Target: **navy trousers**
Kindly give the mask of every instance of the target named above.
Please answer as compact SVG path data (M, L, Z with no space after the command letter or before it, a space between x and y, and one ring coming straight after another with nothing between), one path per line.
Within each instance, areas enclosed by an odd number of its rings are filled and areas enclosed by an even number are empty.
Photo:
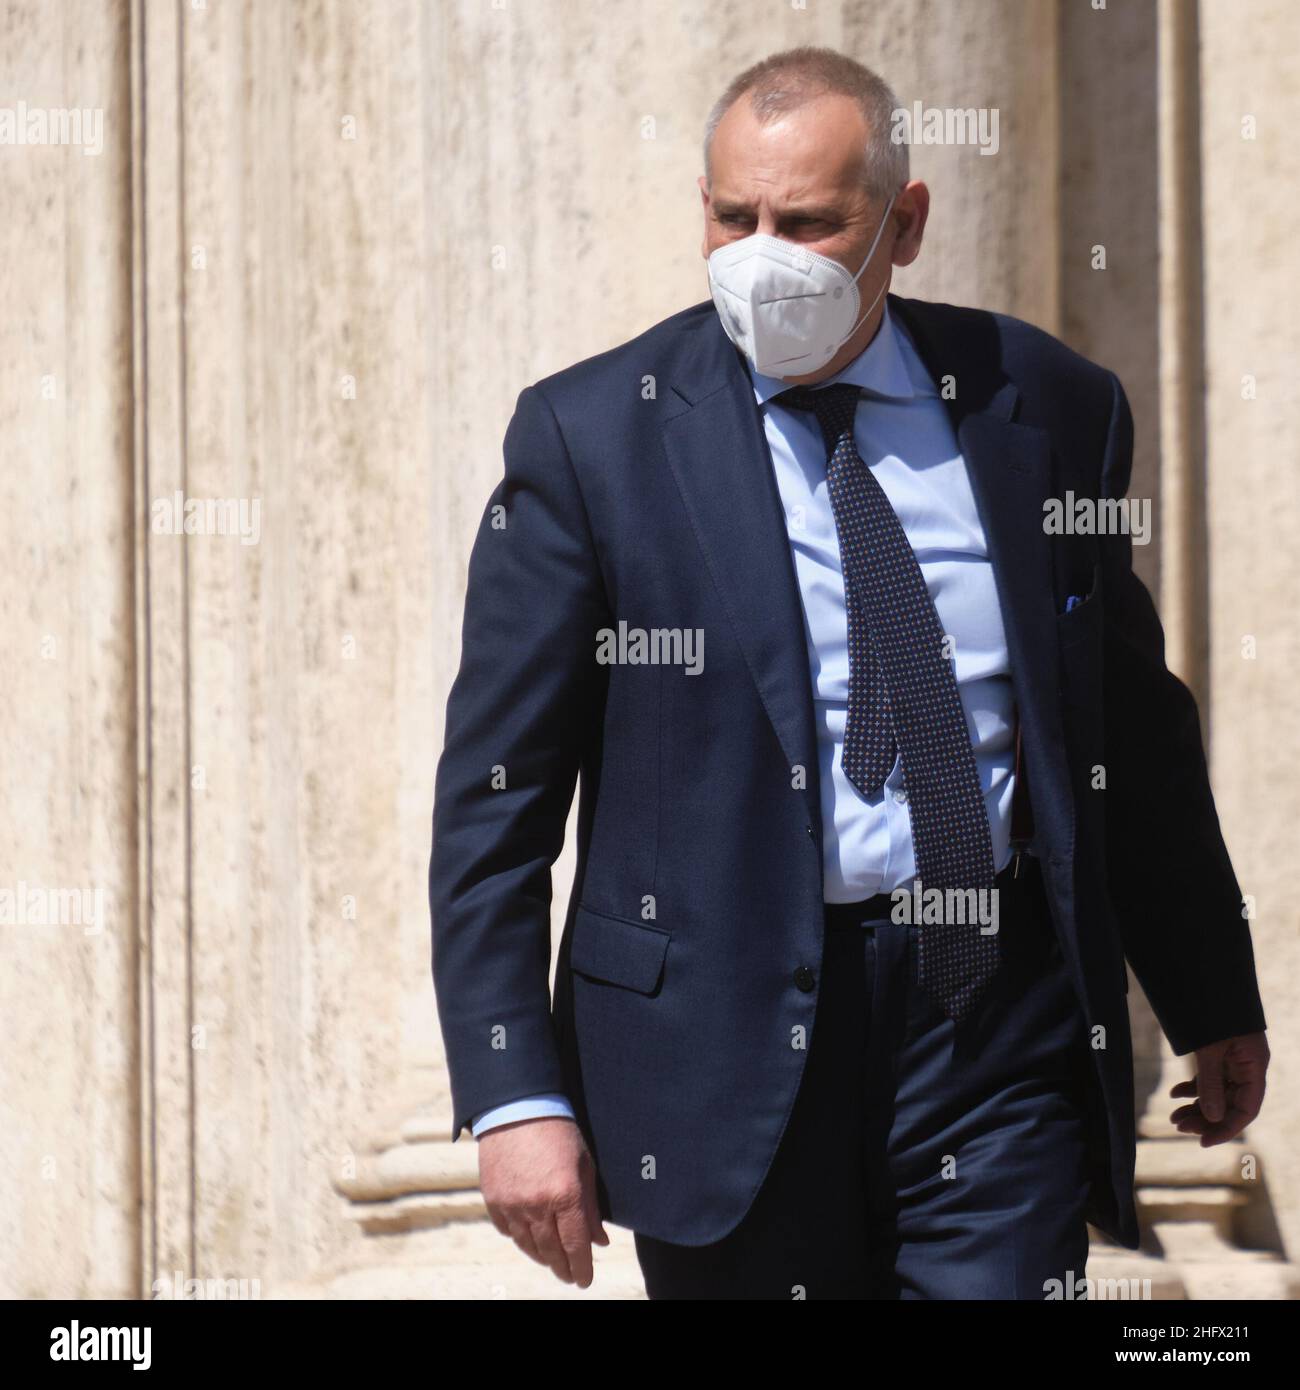
M1001 890L999 921L1001 966L975 1014L957 1029L917 985L917 933L925 927L829 908L817 1013L800 1092L773 1164L748 1214L728 1236L714 1244L690 1248L636 1235L637 1255L651 1299L1043 1299L1048 1280L1082 1280L1089 1246L1084 1211L1088 1193L1084 1093L1090 1067L1085 1024L1063 962L1034 860L1026 860L1020 877Z

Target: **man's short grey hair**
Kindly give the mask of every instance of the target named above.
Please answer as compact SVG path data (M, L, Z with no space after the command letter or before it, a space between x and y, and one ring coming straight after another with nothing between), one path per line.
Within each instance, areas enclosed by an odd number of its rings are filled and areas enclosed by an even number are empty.
M891 137L894 115L900 106L894 93L879 76L860 63L832 49L806 46L779 52L747 68L733 80L711 110L706 125L704 144L705 179L711 184L711 145L719 122L735 102L747 94L759 122L766 125L818 96L833 92L853 98L861 109L868 131L864 162L868 193L884 199L908 182L909 162L907 141L895 143Z

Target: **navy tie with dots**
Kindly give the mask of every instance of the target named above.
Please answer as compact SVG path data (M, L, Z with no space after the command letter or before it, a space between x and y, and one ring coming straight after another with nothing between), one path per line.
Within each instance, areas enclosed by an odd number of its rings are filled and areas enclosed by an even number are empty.
M902 762L918 877L922 888L992 890L995 876L989 821L946 638L911 544L886 494L857 451L853 426L861 389L848 383L819 388L795 387L777 395L779 404L816 414L826 446L828 487L838 535L849 622L849 703L842 760L846 776L865 796L877 795L892 766L895 742ZM923 922L918 933L920 983L954 1021L967 1017L998 967L997 935L982 935L977 913L966 912L963 921Z

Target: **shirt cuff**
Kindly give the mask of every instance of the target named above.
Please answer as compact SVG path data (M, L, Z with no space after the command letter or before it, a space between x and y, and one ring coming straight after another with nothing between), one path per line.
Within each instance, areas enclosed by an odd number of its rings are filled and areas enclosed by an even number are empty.
M547 1117L576 1118L573 1110L566 1097L555 1093L544 1093L527 1097L492 1108L482 1113L471 1122L471 1133L476 1139L488 1130L502 1125L527 1119Z

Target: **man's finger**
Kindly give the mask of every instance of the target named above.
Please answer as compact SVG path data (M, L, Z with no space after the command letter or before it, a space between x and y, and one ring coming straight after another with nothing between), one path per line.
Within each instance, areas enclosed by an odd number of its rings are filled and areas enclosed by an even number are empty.
M1262 1107L1266 1083L1263 1073L1250 1076L1236 1087L1233 1100L1234 1108L1249 1116L1247 1123L1256 1119Z
M517 1217L510 1220L504 1233L508 1235L525 1254L538 1263L544 1265L548 1263L539 1250L530 1224L526 1218Z
M1170 1114L1170 1121L1177 1126L1189 1124L1198 1124L1203 1125L1207 1123L1198 1106L1193 1105L1179 1107Z
M554 1215L549 1211L532 1219L532 1231L542 1260L562 1282L573 1283L574 1279L567 1253L559 1236Z
M593 1162L588 1161L581 1164L581 1176L583 1203L588 1231L592 1242L604 1246L609 1246L609 1238L604 1228L599 1206L596 1172Z
M1205 1055L1198 1056L1197 1067L1197 1091L1201 1112L1213 1125L1223 1120L1226 1110L1224 1090L1223 1055L1221 1049L1208 1049Z
M1251 1117L1243 1111L1232 1108L1220 1123L1206 1127L1201 1134L1200 1143L1202 1147L1208 1147L1230 1141L1238 1136L1250 1122Z
M555 1222L560 1242L567 1256L568 1267L576 1284L583 1288L589 1287L593 1278L593 1265L591 1247L591 1237L583 1204L579 1200L556 1211Z

